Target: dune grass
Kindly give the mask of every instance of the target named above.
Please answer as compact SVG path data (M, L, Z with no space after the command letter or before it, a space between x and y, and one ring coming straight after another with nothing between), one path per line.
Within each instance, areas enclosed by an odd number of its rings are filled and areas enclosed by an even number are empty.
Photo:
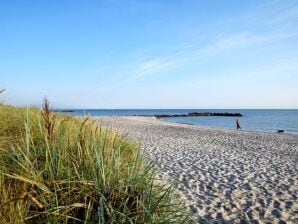
M114 132L106 130L86 120L79 120L68 116L51 113L49 103L45 101L42 110L33 108L29 109L0 105L0 223L135 223L189 223L188 215L182 205L178 203L171 189L167 184L155 180L154 167L142 159L137 145L128 141Z

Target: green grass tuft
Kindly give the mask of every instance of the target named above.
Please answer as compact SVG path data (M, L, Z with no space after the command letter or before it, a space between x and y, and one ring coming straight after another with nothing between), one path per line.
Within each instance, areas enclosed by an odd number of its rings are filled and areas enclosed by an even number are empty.
M50 111L48 102L44 101L43 110L35 109L29 109L0 105L0 223L135 223L189 223L188 217L183 207L177 201L172 190L168 185L156 180L153 166L142 159L137 145L111 131L103 129L99 126L93 124L87 120L81 121L72 117L54 114Z

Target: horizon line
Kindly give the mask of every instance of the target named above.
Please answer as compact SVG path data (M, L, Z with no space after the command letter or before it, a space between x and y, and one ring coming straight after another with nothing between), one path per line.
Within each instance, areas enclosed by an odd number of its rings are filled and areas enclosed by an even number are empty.
M118 107L120 108L73 108L69 107L61 108L57 107L52 109L57 110L258 110L256 109L265 110L274 110L272 109L279 110L298 110L298 107L258 107L234 108L143 108L145 107L133 108L135 107L124 108Z

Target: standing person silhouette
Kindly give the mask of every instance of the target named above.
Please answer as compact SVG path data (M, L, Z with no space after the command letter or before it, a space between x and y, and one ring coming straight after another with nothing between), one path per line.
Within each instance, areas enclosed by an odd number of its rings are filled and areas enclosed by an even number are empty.
M236 122L237 130L240 129L241 129L239 119L236 119Z

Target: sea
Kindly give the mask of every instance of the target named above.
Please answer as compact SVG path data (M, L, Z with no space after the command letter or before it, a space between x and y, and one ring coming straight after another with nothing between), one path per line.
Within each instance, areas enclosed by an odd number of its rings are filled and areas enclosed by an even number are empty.
M215 112L222 113L226 112L231 113L240 113L244 116L238 118L239 119L242 130L273 132L277 132L277 130L284 130L285 133L298 134L298 109L70 109L67 113L73 115L81 116L85 115L92 116L114 116L137 115L149 115L172 114L185 114L193 112ZM164 121L204 126L219 127L234 129L237 127L236 126L235 122L237 118L235 117L203 116L201 117L176 117L162 118Z

